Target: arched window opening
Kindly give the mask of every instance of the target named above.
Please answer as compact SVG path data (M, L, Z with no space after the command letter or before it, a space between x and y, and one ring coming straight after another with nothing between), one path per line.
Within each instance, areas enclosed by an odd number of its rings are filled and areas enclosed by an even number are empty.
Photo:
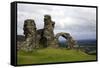
M68 40L61 36L59 36L58 41L58 43L60 47L65 47L63 48L68 47L68 43L67 45Z

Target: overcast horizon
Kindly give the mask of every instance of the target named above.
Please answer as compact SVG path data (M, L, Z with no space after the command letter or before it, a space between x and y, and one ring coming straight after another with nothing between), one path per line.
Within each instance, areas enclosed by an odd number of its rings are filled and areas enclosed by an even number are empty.
M34 19L34 20L36 24L37 29L42 29L44 27L44 23L43 21L44 15L48 14L48 16L49 14L54 22L55 20L55 24L54 33L56 34L60 32L65 32L70 33L72 37L75 37L73 38L77 40L80 39L96 39L96 8L80 7L63 6L47 5L41 5L37 4L39 5L33 4L20 4L19 2L17 9L17 31L18 35L23 35L23 28L24 20L29 19Z

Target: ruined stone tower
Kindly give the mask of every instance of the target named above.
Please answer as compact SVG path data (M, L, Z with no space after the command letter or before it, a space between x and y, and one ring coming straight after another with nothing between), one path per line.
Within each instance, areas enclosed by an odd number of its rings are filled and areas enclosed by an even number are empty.
M44 25L43 38L47 39L46 40L45 42L47 46L52 46L52 45L54 41L53 42L54 38L54 30L55 22L53 22L50 15L45 15L44 18Z
M35 20L29 19L28 19L24 21L24 25L23 30L24 30L25 40L22 45L22 48L27 51L31 51L32 49L36 47L36 25L34 21Z

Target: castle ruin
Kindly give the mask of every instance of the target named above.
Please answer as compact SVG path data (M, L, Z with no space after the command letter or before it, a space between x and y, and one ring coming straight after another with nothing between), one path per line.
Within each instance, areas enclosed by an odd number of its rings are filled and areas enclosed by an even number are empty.
M59 36L61 36L65 38L67 41L68 39L68 43L65 43L69 45L67 46L71 49L75 48L74 47L75 44L76 46L76 42L73 38L69 33L61 32L62 33L57 33L55 37L54 33L55 23L56 22L52 21L52 19L50 15L45 15L44 18L44 28L42 29L38 29L37 31L35 21L32 19L28 19L24 21L24 26L23 27L25 39L23 43L22 44L20 49L26 50L27 51L31 51L35 48L45 48L49 47L58 48L59 46L58 42L59 43L58 37L59 39Z

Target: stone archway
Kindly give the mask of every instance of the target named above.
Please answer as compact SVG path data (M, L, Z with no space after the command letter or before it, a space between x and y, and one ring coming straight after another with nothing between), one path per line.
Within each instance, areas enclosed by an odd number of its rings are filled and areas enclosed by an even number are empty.
M68 44L68 48L73 49L74 47L75 44L76 46L76 42L70 34L68 33L60 32L62 33L57 33L55 37L55 38L59 44L59 40L58 40L60 36L64 37L67 41L66 45L67 44Z
M57 39L59 46L59 47L63 48L67 48L68 46L67 42L69 41L64 37L62 36L58 36L60 37Z

